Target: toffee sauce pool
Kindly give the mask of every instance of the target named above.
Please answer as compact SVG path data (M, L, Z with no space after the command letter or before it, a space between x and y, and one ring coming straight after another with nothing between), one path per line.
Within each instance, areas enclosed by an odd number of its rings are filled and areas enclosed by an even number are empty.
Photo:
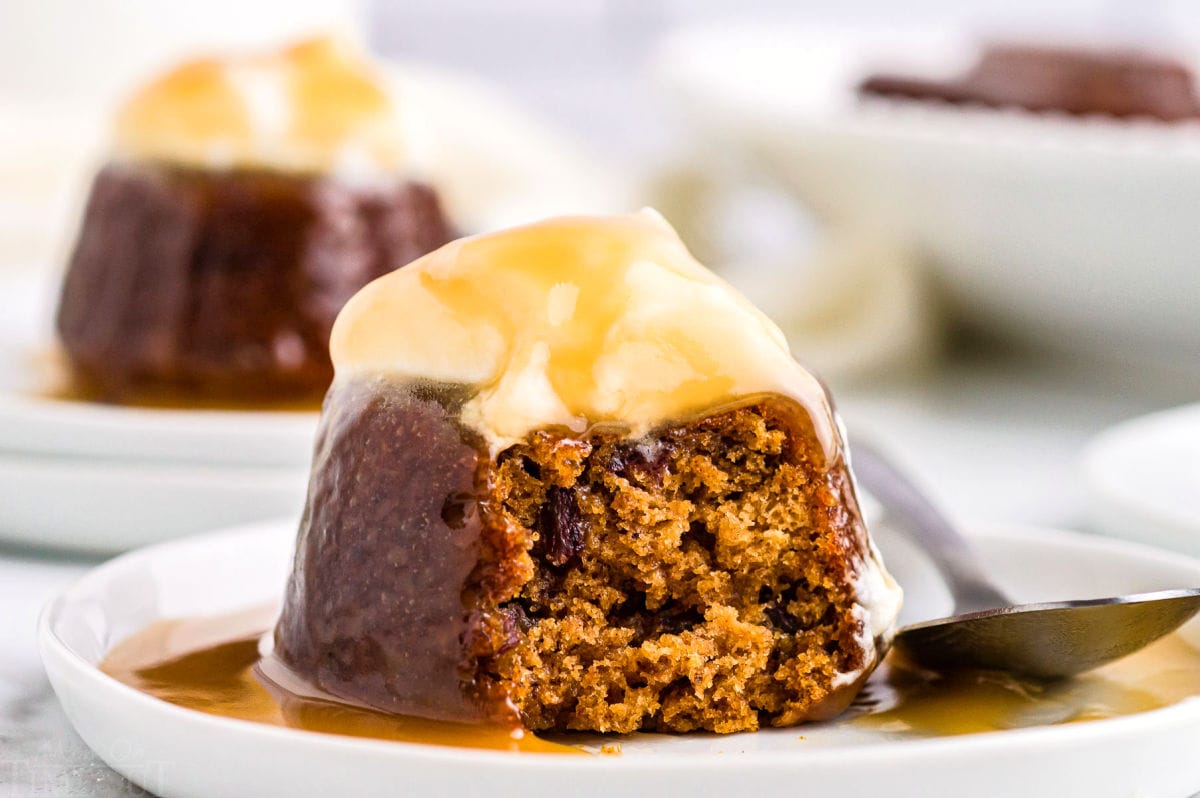
M581 749L497 726L451 723L394 715L292 692L265 675L259 642L274 620L275 607L266 607L226 616L159 621L118 644L101 663L101 670L124 684L169 703L213 715L290 728L375 739L503 751L580 754ZM1200 694L1200 650L1175 633L1130 656L1073 679L1046 683L998 672L970 671L940 674L918 670L892 656L874 673L852 707L836 721L906 737L941 737L1027 727L1077 723L1124 716L1163 708Z

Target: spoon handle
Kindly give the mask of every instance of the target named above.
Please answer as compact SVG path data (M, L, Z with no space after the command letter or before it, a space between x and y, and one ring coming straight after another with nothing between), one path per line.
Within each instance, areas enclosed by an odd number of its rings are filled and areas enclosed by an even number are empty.
M1012 605L1013 601L994 585L986 575L975 552L967 541L911 481L878 450L860 440L854 440L852 450L852 470L860 484L883 505L888 514L926 551L943 578L955 604L955 615L963 614Z

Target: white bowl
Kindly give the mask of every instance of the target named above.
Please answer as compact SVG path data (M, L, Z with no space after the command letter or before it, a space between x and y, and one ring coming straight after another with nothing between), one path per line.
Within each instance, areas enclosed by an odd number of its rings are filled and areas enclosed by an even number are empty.
M1200 128L1194 123L1170 125L883 101L857 102L853 85L872 69L917 60L953 71L968 59L971 42L956 34L851 33L779 25L692 30L671 38L660 51L655 73L699 136L713 145L742 152L824 219L842 225L874 229L917 245L928 255L962 318L1043 346L1124 358L1154 357L1195 366L1200 344L1200 271L1194 262L1200 239L1194 208L1200 207Z
M233 467L305 468L310 460L318 417L318 412L264 411L180 410L107 405L83 401L42 397L8 388L0 381L0 451L67 458L89 458L138 463L227 465Z
M107 677L96 667L114 644L148 624L162 619L227 613L278 600L287 574L295 524L284 522L163 544L121 557L89 573L48 605L39 624L39 642L46 670L69 719L86 743L112 768L164 798L223 795L302 796L488 795L492 798L635 795L772 795L907 796L968 795L975 797L1179 798L1200 788L1200 698L1191 698L1166 708L1110 720L996 732L953 738L903 739L891 732L835 723L734 735L635 735L621 739L622 756L567 757L541 754L515 754L356 739L266 726L203 714L157 700ZM987 530L977 542L1001 584L1021 600L1083 597L1200 584L1200 562L1130 544L1041 529ZM914 549L880 537L891 566L909 594L909 618L945 611L946 596ZM1200 647L1200 621L1183 628L1191 643Z

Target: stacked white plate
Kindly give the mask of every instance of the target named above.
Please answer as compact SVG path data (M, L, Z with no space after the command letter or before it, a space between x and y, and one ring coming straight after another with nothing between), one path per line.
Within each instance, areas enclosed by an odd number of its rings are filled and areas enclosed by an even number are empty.
M1082 458L1082 468L1092 526L1098 531L1200 556L1200 402L1126 421L1102 433L1086 449Z
M302 507L317 413L150 409L100 404L48 396L41 368L54 351L52 317L57 287L55 274L0 274L0 539L25 545L96 552L112 552L216 526L296 514Z

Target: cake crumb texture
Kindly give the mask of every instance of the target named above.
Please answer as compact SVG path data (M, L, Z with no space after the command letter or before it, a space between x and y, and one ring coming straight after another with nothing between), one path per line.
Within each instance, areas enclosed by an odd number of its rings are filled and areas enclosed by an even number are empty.
M767 399L629 441L616 430L595 430L583 437L543 429L502 453L488 476L480 560L464 598L469 606L481 607L491 627L478 651L477 690L505 689L529 729L628 732L639 730L735 732L825 718L840 712L853 696L856 679L873 665L874 649L855 601L855 579L868 545L843 464L828 466L809 424L787 402Z

